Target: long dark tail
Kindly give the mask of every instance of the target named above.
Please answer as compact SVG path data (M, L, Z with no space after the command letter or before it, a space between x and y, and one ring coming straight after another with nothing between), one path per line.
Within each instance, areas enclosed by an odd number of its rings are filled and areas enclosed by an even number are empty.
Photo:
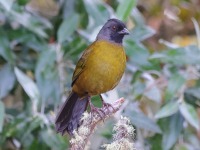
M71 136L72 134L73 130L78 128L80 125L81 124L80 119L83 113L86 109L88 104L88 97L82 98L80 99L78 95L75 92L71 92L69 96L61 108L58 114L57 115L55 123L56 125L56 131L62 133L60 134L64 134L66 130Z

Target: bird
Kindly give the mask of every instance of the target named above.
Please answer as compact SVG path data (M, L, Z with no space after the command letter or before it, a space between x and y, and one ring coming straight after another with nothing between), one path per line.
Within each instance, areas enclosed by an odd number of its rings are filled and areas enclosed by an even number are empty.
M78 61L73 74L71 87L71 91L67 99L59 110L55 120L55 127L57 132L63 135L66 131L69 135L73 135L73 131L77 129L81 124L80 120L82 115L87 108L89 102L91 109L95 109L91 102L91 96L99 95L102 99L101 94L107 92L111 90L117 86L125 71L126 65L126 56L125 51L123 46L123 42L124 36L130 34L124 23L120 20L113 18L107 21L100 30L97 35L96 40L85 49L82 55ZM110 105L102 100L103 105Z

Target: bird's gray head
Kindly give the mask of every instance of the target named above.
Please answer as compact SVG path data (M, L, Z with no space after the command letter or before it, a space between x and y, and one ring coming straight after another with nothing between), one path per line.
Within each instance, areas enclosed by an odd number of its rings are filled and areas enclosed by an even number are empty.
M97 36L97 40L106 40L114 43L121 44L122 44L122 39L123 41L124 36L129 34L129 32L126 27L124 23L121 21L117 19L109 19L101 29L98 34Z

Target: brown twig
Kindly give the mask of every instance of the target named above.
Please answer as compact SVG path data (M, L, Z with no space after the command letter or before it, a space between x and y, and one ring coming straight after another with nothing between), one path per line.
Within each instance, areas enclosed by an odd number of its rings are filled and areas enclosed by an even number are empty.
M112 115L119 110L119 109L123 103L124 102L124 98L121 98L119 99L109 106L107 108L106 106L102 108L102 110L104 113L105 114L101 115L97 112L93 112L88 114L89 113L84 113L83 117L82 118L83 123L82 124L78 129L77 131L74 131L74 138L73 138L70 140L71 148L69 149L74 150L84 150L86 145L87 145L88 141L88 140L90 136L93 132L96 126L99 122L104 121L104 120Z

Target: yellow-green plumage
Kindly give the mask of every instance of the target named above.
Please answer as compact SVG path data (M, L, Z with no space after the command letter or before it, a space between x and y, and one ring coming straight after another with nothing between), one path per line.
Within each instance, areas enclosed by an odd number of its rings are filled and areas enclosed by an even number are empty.
M111 43L103 40L100 40L95 42L87 49L86 49L79 61L75 70L73 77L73 81L74 83L72 88L74 92L76 92L79 96L92 95L96 95L107 92L108 91L112 89L117 85L123 74L125 69L126 63L126 57L124 49L121 45L115 43Z

